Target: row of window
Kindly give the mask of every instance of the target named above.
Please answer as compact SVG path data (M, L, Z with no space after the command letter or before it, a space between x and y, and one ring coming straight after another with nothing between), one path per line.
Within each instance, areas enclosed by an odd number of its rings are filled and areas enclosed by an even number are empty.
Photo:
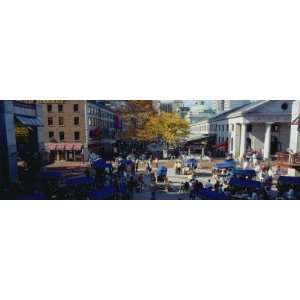
M64 118L65 117L59 117L58 120L58 124L59 126L63 126L65 125ZM48 126L52 126L56 125L54 123L54 118L52 117L48 117ZM80 117L74 117L73 121L73 125L78 126L79 126L80 123L79 118Z
M211 124L209 125L210 131L229 131L229 124ZM277 124L273 124L271 128L272 132L278 132L279 130L279 125ZM252 132L252 124L247 124L247 132ZM200 129L202 131L207 130L206 126L201 126ZM231 131L234 131L234 124L231 124Z
M47 104L47 112L50 113L55 112L55 109L53 108L57 107L57 111L60 113L63 113L64 111L64 104ZM79 104L74 104L73 107L73 112L79 112Z
M94 107L92 106L88 106L88 114L93 115L97 115L101 118L106 118L112 120L114 119L114 114L106 111L99 108Z
M97 118L93 118L89 117L88 120L88 124L89 126L107 128L113 128L114 126L114 122L109 121Z
M80 133L79 131L75 131L74 134L74 140L76 141L80 140ZM60 141L64 141L65 139L65 133L62 131L60 131L59 134L59 139ZM49 131L48 135L50 139L53 138L55 138L54 133L53 131Z

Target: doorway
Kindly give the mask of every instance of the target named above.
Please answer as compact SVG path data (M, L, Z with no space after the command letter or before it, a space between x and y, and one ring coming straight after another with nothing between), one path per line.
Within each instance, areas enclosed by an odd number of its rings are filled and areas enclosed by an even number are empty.
M271 149L270 151L271 155L275 155L278 151L279 150L278 147L278 138L275 136L271 136Z

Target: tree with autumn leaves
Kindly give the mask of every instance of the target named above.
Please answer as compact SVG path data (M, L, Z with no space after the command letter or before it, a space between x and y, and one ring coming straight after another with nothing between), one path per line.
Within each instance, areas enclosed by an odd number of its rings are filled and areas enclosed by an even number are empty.
M189 134L189 124L177 114L173 113L164 113L166 112L158 113L154 108L153 101L143 100L136 100L134 101L127 101L126 106L121 113L123 121L126 129L123 134L123 138L137 140L135 141L146 142L159 141L164 142L167 146L172 146L176 145Z
M123 126L122 138L127 140L130 139L138 141L143 141L145 140L141 134L145 127L145 124L153 117L157 114L154 109L153 101L143 100L130 100L128 101L123 101L127 104L123 106L119 112L122 118Z

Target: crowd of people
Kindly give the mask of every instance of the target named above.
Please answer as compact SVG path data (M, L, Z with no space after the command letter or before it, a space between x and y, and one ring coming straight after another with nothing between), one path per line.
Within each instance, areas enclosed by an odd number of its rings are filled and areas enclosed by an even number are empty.
M74 175L76 170L64 172L56 178L44 178L36 173L37 166L33 165L29 170L30 176L25 176L18 182L14 184L7 190L0 191L0 198L16 199L22 195L42 195L46 199L91 199L90 192L110 189L111 193L105 195L103 199L131 199L138 198L140 193L144 193L148 194L150 199L156 199L158 191L162 189L166 191L173 192L174 199L204 199L201 195L201 191L206 190L222 195L227 199L295 199L300 196L299 186L294 184L281 184L277 182L278 178L286 173L279 167L273 167L269 164L265 163L258 158L256 152L250 156L245 157L238 163L242 169L246 170L250 169L255 170L255 176L250 177L246 176L244 179L252 180L260 183L260 187L242 186L237 186L231 185L230 180L232 177L231 170L227 169L222 169L217 172L213 172L212 177L203 179L194 175L194 169L187 167L184 160L179 158L175 162L174 167L176 175L183 174L184 168L189 168L192 175L188 177L186 181L178 185L174 182L169 182L167 176L160 184L157 172L160 164L158 158L150 155L143 154L138 156L131 154L118 156L109 161L105 161L105 166L97 167L90 160L90 167L86 169L84 173ZM78 184L66 184L66 178L73 175L90 179ZM229 154L227 160L233 159Z

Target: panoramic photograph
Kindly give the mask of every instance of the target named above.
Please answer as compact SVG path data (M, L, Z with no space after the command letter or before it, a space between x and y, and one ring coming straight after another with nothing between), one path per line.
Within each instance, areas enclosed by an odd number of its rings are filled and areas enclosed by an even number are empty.
M177 100L171 101L153 100L0 100L0 198L23 200L63 199L110 200L287 200L300 199L300 100Z

